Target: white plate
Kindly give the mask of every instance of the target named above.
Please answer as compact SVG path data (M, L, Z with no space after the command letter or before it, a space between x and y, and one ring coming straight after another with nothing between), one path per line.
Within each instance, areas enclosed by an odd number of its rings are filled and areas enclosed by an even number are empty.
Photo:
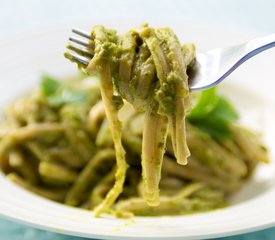
M40 228L61 233L92 238L117 239L197 239L231 235L264 228L275 224L275 186L274 182L275 172L274 161L268 166L261 166L256 173L254 178L244 187L242 191L232 198L232 205L224 209L207 213L187 216L152 218L136 218L132 220L116 219L108 215L101 218L94 218L90 212L69 207L44 199L20 188L8 181L0 173L0 215ZM1 108L15 97L37 83L40 73L45 72L60 76L76 73L76 66L64 59L63 50L67 42L69 31L68 27L41 31L0 43L0 50L1 54L0 65L1 86L0 93L0 104ZM258 130L262 131L264 140L270 149L271 158L275 160L275 128L273 124L275 120L275 109L270 102L274 97L275 85L272 81L275 75L274 62L275 52L272 50L252 60L231 76L222 89L237 105L242 114L244 122ZM200 49L208 49L246 40L251 36L240 32L214 27L205 27L185 26L179 23L166 23L178 33L182 41L188 40L196 42ZM141 23L127 21L108 21L112 26L123 30ZM263 84L269 84L269 87L262 87ZM243 87L249 85L248 90ZM253 93L257 91L258 97Z

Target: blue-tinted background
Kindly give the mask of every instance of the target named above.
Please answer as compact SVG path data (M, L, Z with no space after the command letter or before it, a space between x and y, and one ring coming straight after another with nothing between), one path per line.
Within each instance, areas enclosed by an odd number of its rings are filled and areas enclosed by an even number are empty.
M84 240L87 238L83 238L63 235L36 229L16 223L4 219L0 219L0 240ZM221 238L216 238L212 240L275 240L275 228L270 228L268 229L251 233L234 236Z

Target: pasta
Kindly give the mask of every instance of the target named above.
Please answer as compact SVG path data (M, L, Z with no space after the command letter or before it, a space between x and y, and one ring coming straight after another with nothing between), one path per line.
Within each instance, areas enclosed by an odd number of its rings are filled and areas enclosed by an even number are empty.
M187 158L190 154L185 139L185 119L186 109L190 103L188 84L188 79L186 71L187 67L194 59L194 48L189 48L185 47L185 54L182 54L181 46L175 34L169 28L156 30L145 25L138 28L133 30L119 37L112 31L108 30L101 26L97 26L93 29L92 34L95 46L94 56L88 66L85 70L91 75L99 73L101 81L101 91L102 97L114 142L115 142L116 156L118 165L116 183L119 185L123 184L123 176L126 170L123 148L119 142L121 138L119 123L117 117L116 102L112 101L114 97L114 92L112 84L116 85L117 96L126 100L134 106L137 110L145 112L142 146L142 172L144 180L144 198L149 205L154 206L159 205L159 184L161 172L162 161L165 149L167 134L169 125L174 152L179 164L187 164ZM114 192L120 193L122 187L118 187L115 191L111 191L109 196L113 195L113 201L116 198ZM114 83L112 83L112 76L114 76Z
M146 216L177 215L206 211L226 206L226 197L239 190L244 182L253 172L259 162L268 162L268 153L256 134L236 123L236 115L227 100L217 94L214 89L196 96L188 91L188 71L195 62L195 48L193 44L180 45L179 40L170 28L154 29L144 25L119 36L113 31L97 25L92 32L95 47L93 57L86 69L86 73L67 81L59 81L49 76L43 76L40 86L27 96L6 107L5 118L0 126L0 166L10 180L31 191L45 197L71 206L92 209L97 217L103 213L114 213L118 216L123 217L134 215ZM226 119L220 113L225 109L230 112ZM206 94L211 95L212 102L205 102ZM194 98L196 102L194 108L190 112L190 106Z

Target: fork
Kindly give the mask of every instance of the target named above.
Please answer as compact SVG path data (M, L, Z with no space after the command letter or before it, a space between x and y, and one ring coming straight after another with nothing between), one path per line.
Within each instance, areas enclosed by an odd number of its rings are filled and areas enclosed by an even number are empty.
M247 42L237 45L225 48L219 48L208 51L204 53L200 53L196 55L196 62L189 76L189 86L190 90L195 91L209 88L216 85L222 81L243 63L249 59L263 51L267 50L270 48L275 47L275 34L271 34L263 37L257 38ZM69 37L69 44L65 53L65 57L79 64L84 67L88 66L90 61L93 56L94 48L93 38L90 33L79 29L72 29L73 36Z

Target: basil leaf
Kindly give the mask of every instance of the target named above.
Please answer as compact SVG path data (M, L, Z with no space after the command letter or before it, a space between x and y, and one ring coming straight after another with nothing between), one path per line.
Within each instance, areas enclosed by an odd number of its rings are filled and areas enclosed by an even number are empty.
M229 102L228 100L221 96L220 95L219 100L215 108L212 110L211 115L212 118L226 121L227 122L234 121L240 118L238 114L234 108Z
M230 138L232 135L229 125L227 122L216 119L204 119L206 120L193 121L192 124L194 125L202 131L209 134L211 137L217 140L222 140Z
M200 118L201 119L205 118L209 113L213 111L213 110L216 106L219 100L219 97L216 92L216 87L214 87L209 89L208 89L201 92L199 97L198 100L195 105L192 109L188 116L189 118L196 119Z
M212 88L202 92L198 99L196 104L190 113L187 118L189 122L208 134L215 139L220 140L226 139L231 137L232 135L230 128L230 123L235 121L240 117L236 111L229 101L225 98L219 95L218 94L216 88Z
M62 90L53 95L48 98L49 103L54 106L60 106L64 104L71 103L77 103L84 102L87 98L87 96L85 92L83 91L67 88L63 88Z
M60 82L51 76L47 75L43 75L41 78L40 87L42 91L42 92L45 96L49 96L57 92L60 87Z

